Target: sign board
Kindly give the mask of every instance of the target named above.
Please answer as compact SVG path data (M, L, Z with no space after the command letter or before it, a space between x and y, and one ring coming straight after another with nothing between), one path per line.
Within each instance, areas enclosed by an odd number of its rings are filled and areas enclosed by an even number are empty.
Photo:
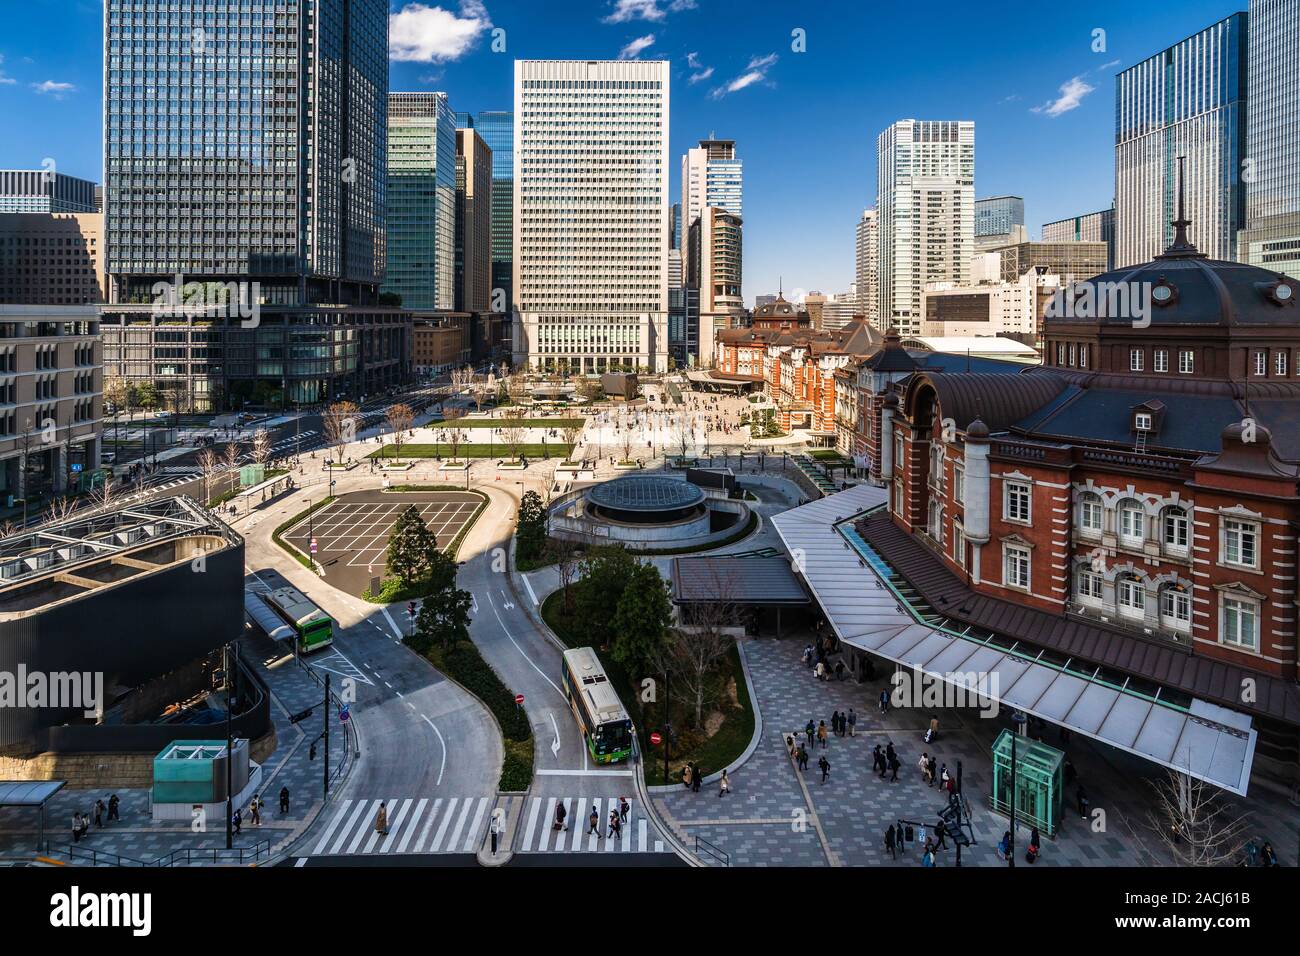
M523 694L515 694L515 704L520 705L524 704L525 698Z
M649 737L649 739L652 745L657 746L661 744L662 740L662 736L657 732L652 732Z
M309 547L310 553L314 554L317 553L317 540L315 537L311 537Z

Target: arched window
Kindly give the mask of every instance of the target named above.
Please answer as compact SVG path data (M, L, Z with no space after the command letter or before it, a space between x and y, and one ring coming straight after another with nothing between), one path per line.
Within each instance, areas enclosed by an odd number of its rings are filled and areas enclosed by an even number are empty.
M1079 531L1085 534L1099 535L1103 529L1103 507L1102 500L1099 495L1090 492L1080 495L1078 504L1077 523Z
M1145 538L1145 511L1139 502L1134 499L1124 499L1117 508L1117 530L1121 543L1130 546L1141 546Z
M1163 510L1162 517L1162 541L1166 550L1177 553L1184 554L1188 551L1190 536L1190 522L1186 509L1176 506L1171 506Z
M1189 631L1191 626L1191 593L1181 585L1167 584L1160 589L1160 622L1162 627L1173 630Z
M1123 574L1117 578L1116 587L1116 601L1119 614L1126 617L1141 619L1145 617L1145 589L1140 579L1132 574Z

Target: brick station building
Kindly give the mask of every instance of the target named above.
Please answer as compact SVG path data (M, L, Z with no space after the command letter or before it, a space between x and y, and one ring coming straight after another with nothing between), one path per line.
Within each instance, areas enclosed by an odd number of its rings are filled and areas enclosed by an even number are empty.
M984 361L964 368L960 356L911 356L890 336L882 349L842 376L845 403L855 388L859 419L849 433L871 459L871 477L889 489L888 507L863 519L860 533L939 613L1102 669L1111 680L1171 697L1196 696L1251 715L1259 735L1256 756L1294 771L1300 723L1297 591L1300 455L1300 282L1250 265L1210 260L1190 245L1181 219L1173 246L1155 260L1079 282L1066 296L1093 296L1100 317L1047 318L1043 366ZM1108 282L1150 293L1149 321L1108 308Z

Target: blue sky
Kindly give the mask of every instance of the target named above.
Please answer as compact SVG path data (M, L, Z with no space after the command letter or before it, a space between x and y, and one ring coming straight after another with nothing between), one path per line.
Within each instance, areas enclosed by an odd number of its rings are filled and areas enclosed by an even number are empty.
M875 204L875 135L896 118L967 119L976 121L976 195L1024 195L1031 237L1045 221L1109 206L1113 190L1113 75L1245 5L1247 0L1107 0L1066 3L1025 0L982 2L867 0L793 3L788 0L519 0L428 0L423 4L393 2L391 87L396 90L446 90L456 110L511 109L514 58L614 58L621 54L672 60L671 143L674 199L680 198L679 161L682 151L708 135L735 139L745 164L745 297L774 290L781 276L786 289L844 291L853 277L854 228L863 207ZM48 156L69 174L101 179L102 4L91 0L0 0L0 167L37 167ZM493 30L504 30L505 52L493 52ZM804 53L792 50L796 28L806 37ZM1104 30L1105 50L1094 52L1096 30Z

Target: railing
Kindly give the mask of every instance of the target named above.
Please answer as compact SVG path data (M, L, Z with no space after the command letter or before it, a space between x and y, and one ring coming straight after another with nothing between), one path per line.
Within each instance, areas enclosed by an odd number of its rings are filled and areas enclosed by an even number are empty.
M180 865L191 865L195 862L228 863L240 864L271 857L271 840L265 839L250 846L194 848L180 848L152 861L145 861L104 850L97 849L79 844L46 844L45 850L47 855L53 852L60 852L67 856L70 862L87 864L93 867L98 866L154 868L165 868Z
M695 852L696 856L712 865L719 865L725 867L730 867L730 859L728 854L715 845L697 835L695 839Z
M330 771L330 788L342 777L351 760L356 749L356 743L354 731L350 721L340 723L344 737L344 748L343 759ZM295 653L294 660L318 686L323 692L325 683L299 655ZM342 702L332 690L329 701L325 702L327 710L332 709L336 711L341 708ZM326 719L330 719L327 713Z

